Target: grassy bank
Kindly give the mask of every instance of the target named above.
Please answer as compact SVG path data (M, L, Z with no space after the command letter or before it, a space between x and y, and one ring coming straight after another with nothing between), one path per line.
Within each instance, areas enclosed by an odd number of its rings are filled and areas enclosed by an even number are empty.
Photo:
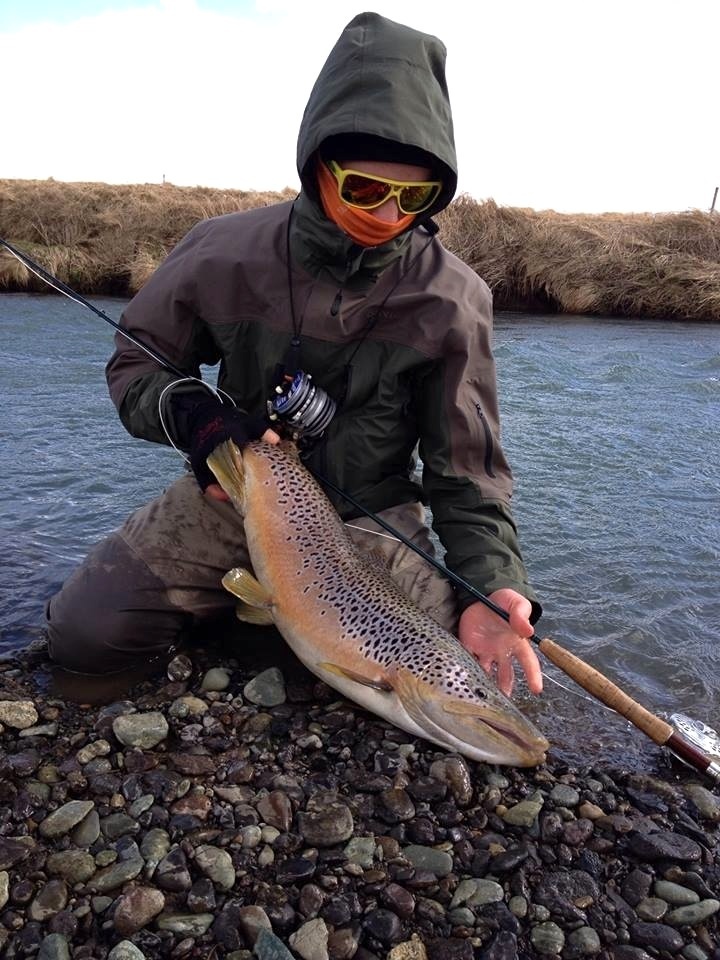
M720 321L720 216L703 213L571 215L506 207L461 196L438 218L444 243L491 284L497 308L614 316ZM292 191L265 193L156 185L115 186L106 184L45 181L0 180L0 236L22 249L57 276L84 294L131 295L139 289L174 244L200 219L292 198ZM11 291L47 289L7 252L0 249L0 289Z

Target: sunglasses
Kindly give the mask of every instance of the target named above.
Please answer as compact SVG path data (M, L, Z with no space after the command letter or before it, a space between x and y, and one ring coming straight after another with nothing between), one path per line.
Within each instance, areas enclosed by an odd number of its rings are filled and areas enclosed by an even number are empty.
M334 161L327 161L327 165L337 181L339 197L350 206L368 210L378 207L392 197L396 198L399 209L404 214L415 214L426 210L435 202L442 188L442 181L398 181L349 169L343 169Z

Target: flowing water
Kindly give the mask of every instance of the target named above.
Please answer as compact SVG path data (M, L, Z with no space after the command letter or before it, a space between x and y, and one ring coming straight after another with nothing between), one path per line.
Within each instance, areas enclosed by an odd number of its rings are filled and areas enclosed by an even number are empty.
M537 627L589 662L655 713L680 711L720 728L720 326L564 317L543 318L507 313L497 316L495 338L505 448L516 475L515 512L526 562L546 612ZM103 366L112 348L112 330L83 307L57 296L1 295L0 430L3 451L0 502L0 652L23 646L39 635L44 603L95 541L119 524L131 510L157 494L181 469L177 453L130 438L121 427L105 389ZM546 695L526 707L553 738L576 743L575 753L622 753L634 736L626 723L580 695L571 681L549 664ZM104 299L94 303L117 320L124 302Z

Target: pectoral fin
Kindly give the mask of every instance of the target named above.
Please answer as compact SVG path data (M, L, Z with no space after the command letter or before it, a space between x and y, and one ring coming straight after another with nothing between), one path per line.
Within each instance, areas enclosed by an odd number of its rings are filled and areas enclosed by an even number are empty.
M330 662L324 661L317 664L318 667L341 677L383 692L388 692L393 689L392 685L387 681L379 679L375 679L367 677Z
M249 571L243 568L232 568L222 579L222 585L231 593L236 596L249 607L269 611L272 606L272 599L269 593Z

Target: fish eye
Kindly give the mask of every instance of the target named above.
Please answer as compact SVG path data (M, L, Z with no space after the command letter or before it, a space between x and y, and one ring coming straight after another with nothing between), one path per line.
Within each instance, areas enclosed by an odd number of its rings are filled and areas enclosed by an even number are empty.
M487 695L486 691L479 687L476 687L474 691L475 694L478 698L482 699L486 699Z

